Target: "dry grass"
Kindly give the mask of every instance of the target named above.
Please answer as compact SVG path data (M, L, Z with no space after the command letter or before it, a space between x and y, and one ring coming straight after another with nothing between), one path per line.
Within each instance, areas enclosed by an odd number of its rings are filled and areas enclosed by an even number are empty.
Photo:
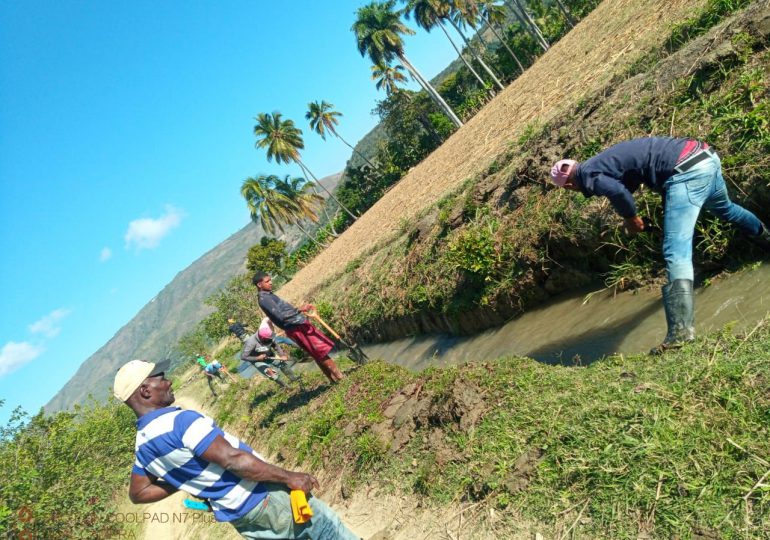
M294 279L281 289L281 296L297 302L311 297L326 281L343 272L348 264L379 242L383 242L397 234L400 222L414 218L421 211L485 168L524 132L525 127L533 121L546 122L572 107L582 98L598 90L642 53L661 43L671 24L682 19L705 4L705 0L606 0L574 29L441 146L416 167L329 247L295 275Z

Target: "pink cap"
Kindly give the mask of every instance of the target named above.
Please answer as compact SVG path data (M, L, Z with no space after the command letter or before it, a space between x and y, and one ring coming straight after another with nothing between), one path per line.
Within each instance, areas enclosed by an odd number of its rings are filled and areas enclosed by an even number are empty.
M551 168L551 180L556 186L563 187L566 183L578 163L577 161L570 159L561 159Z
M271 339L272 337L272 331L267 327L263 327L258 330L258 338L262 340L263 339Z

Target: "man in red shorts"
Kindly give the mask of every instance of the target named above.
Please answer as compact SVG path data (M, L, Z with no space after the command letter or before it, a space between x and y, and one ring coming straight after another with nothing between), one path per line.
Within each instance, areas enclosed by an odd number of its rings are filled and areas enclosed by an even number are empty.
M332 383L340 381L344 376L329 354L334 345L333 341L311 324L304 313L315 308L309 303L297 308L283 300L272 292L272 277L265 272L257 271L251 280L258 290L259 305L267 317L277 326L285 332L287 336L313 357L321 370Z

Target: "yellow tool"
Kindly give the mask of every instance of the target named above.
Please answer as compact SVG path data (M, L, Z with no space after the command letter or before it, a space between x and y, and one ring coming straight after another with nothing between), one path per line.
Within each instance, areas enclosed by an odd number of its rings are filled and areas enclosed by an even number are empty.
M290 494L290 498L294 521L299 524L309 521L313 514L312 510L307 501L305 492L301 490L292 490Z

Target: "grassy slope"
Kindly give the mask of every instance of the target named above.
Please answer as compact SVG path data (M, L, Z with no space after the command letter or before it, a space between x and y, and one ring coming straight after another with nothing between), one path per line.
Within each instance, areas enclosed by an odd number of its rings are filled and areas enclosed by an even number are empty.
M398 234L400 224L413 218L437 201L483 171L508 149L511 141L519 138L533 119L539 118L545 121L565 112L570 106L603 87L635 57L662 42L668 25L703 5L703 1L671 0L613 0L601 4L574 29L538 60L523 76L519 77L427 158L413 169L391 190L313 261L302 269L282 290L283 295L294 301L313 295L322 284L342 273L375 245L388 241ZM558 84L553 83L553 73L559 73ZM618 50L617 43L628 43L622 50Z
M402 324L398 333L410 332L416 316L434 313L458 317L477 325L471 331L496 322L482 317L486 312L500 311L503 319L540 302L547 297L603 276L609 285L623 288L652 282L663 272L658 237L649 234L631 238L621 233L620 222L603 199L587 200L578 195L545 188L542 179L552 160L566 154L582 159L617 141L650 134L692 136L708 140L722 155L725 174L735 199L768 220L770 150L770 75L767 48L770 12L765 2L753 2L748 10L670 55L671 43L679 43L684 29L713 23L697 18L670 31L669 42L643 55L600 92L584 96L569 113L547 123L535 121L490 166L415 217L400 223L398 235L371 247L318 289L314 298L328 303L339 318L334 322L371 339L389 337L382 320ZM696 268L702 277L756 260L760 253L731 229L712 219L703 218L696 235ZM647 193L640 196L640 212L661 224L660 196Z
M497 512L496 522L483 524L504 532L521 520L541 523L540 531L560 534L575 522L582 538L637 538L641 532L656 538L763 538L770 534L770 493L767 480L770 469L770 321L764 320L746 336L736 337L726 330L664 357L611 357L585 368L543 365L527 358L512 358L414 374L402 368L377 362L349 372L347 380L332 389L321 383L321 374L311 372L309 392L285 395L268 386L235 386L217 403L216 418L282 461L282 466L341 472L344 484L351 492L368 482L387 490L426 497L440 508L458 500L481 505Z

